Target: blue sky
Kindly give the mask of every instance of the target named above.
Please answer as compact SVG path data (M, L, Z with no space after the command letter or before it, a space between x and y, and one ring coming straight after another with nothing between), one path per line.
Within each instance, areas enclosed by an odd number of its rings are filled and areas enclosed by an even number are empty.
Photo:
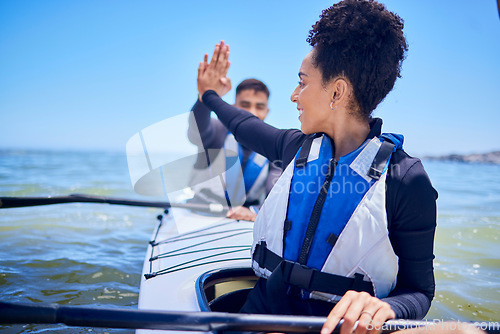
M86 0L14 1L0 0L0 148L95 149L124 151L127 140L137 132L150 125L189 110L196 98L196 78L197 66L204 53L211 53L215 44L222 38L230 45L232 66L229 72L234 87L244 78L255 77L267 83L271 91L269 122L278 127L299 127L297 110L289 98L297 82L297 73L302 59L311 49L305 40L311 27L323 9L331 5L332 1L158 1L108 1ZM405 31L409 44L409 54L403 66L403 77L373 115L384 118L384 131L404 133L406 151L413 155L482 152L500 149L500 20L495 0L466 1L462 0L391 0L383 2L405 20ZM231 92L225 98L229 103L235 99Z

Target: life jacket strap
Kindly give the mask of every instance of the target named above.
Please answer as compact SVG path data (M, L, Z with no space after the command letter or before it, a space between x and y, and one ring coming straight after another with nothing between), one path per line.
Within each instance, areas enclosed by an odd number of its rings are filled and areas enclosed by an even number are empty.
M368 176L375 180L379 180L386 166L389 159L390 159L395 146L394 144L387 140L381 142L381 146L378 151L372 163L368 173Z
M298 167L305 167L307 164L308 159L312 144L314 140L315 139L320 137L324 134L320 133L317 133L312 136L306 138L301 147L301 149L298 156L295 161L295 166Z
M354 274L354 278L347 277L323 272L292 261L284 260L282 263L284 274L285 282L293 286L310 291L315 291L327 293L335 295L343 296L347 291L352 290L360 292L364 291L374 296L374 291L371 282L365 281L363 279L364 275L357 273Z
M325 273L298 263L286 260L269 250L264 243L256 245L253 259L258 263L261 268L265 268L272 272L279 266L282 266L284 282L292 286L309 291L316 291L343 296L347 291L352 290L360 292L364 291L374 296L374 291L371 282L363 280L364 275L356 273L353 278L333 274Z
M265 242L261 242L256 245L255 250L253 254L253 259L258 263L261 268L264 268L272 272L278 267L283 260L284 259L268 249Z
M305 167L307 163L308 158L312 143L315 138L316 137L310 137L306 139L302 145L301 150L298 157L297 158L295 164L296 167Z

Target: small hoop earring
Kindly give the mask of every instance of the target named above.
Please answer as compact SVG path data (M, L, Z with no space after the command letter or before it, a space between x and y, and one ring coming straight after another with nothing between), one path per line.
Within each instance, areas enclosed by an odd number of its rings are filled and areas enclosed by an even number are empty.
M337 107L338 106L333 107L333 100L330 104L330 106L331 110L335 110Z

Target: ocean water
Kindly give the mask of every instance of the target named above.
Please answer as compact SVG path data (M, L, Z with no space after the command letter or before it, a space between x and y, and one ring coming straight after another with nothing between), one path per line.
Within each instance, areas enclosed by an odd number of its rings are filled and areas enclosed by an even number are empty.
M155 226L158 209L117 206L102 204L64 204L0 210L0 297L3 301L52 303L137 309L140 275L148 241ZM437 285L436 296L427 319L475 321L500 321L500 176L500 166L490 165L424 161L424 165L439 195L438 204L438 226L435 245L435 272ZM64 195L79 193L107 196L138 198L130 183L125 154L104 152L6 151L0 151L0 196L33 196ZM61 325L0 325L1 333L42 333L54 331L62 333L130 333L134 331L96 328L71 328Z

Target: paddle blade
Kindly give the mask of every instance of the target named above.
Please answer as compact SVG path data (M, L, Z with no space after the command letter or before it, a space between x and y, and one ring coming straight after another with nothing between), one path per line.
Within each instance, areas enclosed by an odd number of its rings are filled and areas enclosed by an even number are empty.
M132 136L127 143L126 148L130 178L135 192L142 195L151 196L165 196L169 198L176 198L183 195L175 192L188 189L196 194L207 189L216 196L209 200L227 206L239 206L245 202L246 196L242 170L237 146L231 149L227 148L207 149L202 141L193 113L191 112L174 116L149 126Z

